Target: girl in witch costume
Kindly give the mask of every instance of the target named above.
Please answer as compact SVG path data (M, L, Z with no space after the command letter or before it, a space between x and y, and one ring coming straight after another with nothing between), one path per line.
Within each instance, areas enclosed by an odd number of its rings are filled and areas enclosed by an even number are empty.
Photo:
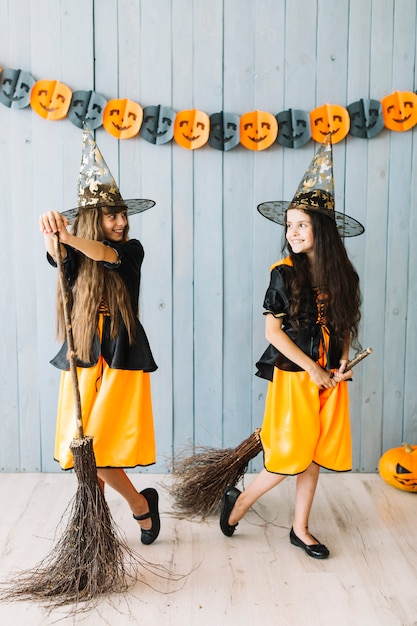
M99 484L104 488L105 483L118 491L127 501L134 517L141 526L141 543L150 544L157 538L160 528L157 491L151 487L138 492L123 469L138 466L147 466L155 462L155 445L150 380L150 373L157 369L145 332L137 316L141 269L144 253L141 243L128 237L129 228L128 215L146 210L155 204L150 200L124 200L88 128L83 131L83 152L78 185L78 207L62 213L51 211L40 216L40 228L43 233L49 262L56 267L54 236L58 234L66 277L70 287L71 322L77 361L77 376L81 399L83 428L86 435L92 437ZM62 298L57 296L58 337L64 341L62 347L51 363L62 371L58 407L55 448L55 457L63 469L73 468L73 458L70 445L76 434L74 392L69 366ZM68 230L70 219L75 218L72 229Z
M331 141L327 140L317 152L291 203L285 202L269 202L259 205L258 210L266 217L284 226L288 256L272 266L269 286L265 296L266 338L271 343L257 364L257 375L269 380L263 423L260 433L264 456L264 468L243 492L234 487L227 487L223 494L220 521L221 531L228 536L232 536L238 523L257 499L291 475L297 475L295 510L290 536L291 543L301 548L312 558L327 558L330 551L309 532L309 517L321 467L336 471L351 470L351 440L347 380L351 378L352 371L345 371L351 343L359 350L358 331L360 316L359 278L348 257L340 235L351 236L363 233L363 226L355 220L334 210L334 198Z

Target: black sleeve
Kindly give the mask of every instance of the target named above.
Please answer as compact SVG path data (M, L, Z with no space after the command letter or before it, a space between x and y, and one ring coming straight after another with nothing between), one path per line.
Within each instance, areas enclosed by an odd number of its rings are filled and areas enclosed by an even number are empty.
M287 285L288 271L288 267L284 265L279 265L271 271L270 283L265 295L264 302L264 314L272 313L276 317L283 317L288 313L289 307L289 303Z
M144 250L140 241L136 239L132 239L127 242L122 243L110 242L103 242L115 250L120 258L118 264L105 264L106 269L117 272L125 283L130 293L133 309L136 310L139 297L139 291L141 279L141 268L144 257Z
M106 263L104 265L110 269L120 269L122 274L129 266L134 273L139 273L144 257L144 250L140 241L136 239L132 239L123 243L118 243L105 240L103 243L117 252L119 260L116 264Z

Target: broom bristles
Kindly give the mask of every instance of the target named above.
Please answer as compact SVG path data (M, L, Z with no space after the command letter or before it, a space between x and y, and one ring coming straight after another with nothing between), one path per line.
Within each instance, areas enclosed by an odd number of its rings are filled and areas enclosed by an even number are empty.
M88 609L91 602L101 596L108 594L125 592L131 583L136 580L134 571L128 571L125 555L132 566L134 559L134 553L119 535L98 481L91 437L73 440L71 447L74 457L74 469L78 478L78 486L75 496L68 506L69 518L65 531L50 553L36 567L19 573L0 594L4 600L34 600L43 602L51 608L85 602Z
M174 502L174 506L181 517L192 516L199 516L203 519L212 515L218 511L224 489L229 485L236 485L245 473L250 460L256 457L262 449L260 437L260 430L259 428L235 448L220 449L207 447L199 447L196 453L184 458L176 459L173 465L173 482L168 488Z
M65 277L58 234L55 234L54 241L64 309L70 366L74 390L78 438L73 440L70 446L74 460L74 469L78 479L78 487L72 502L69 520L65 531L55 547L36 567L20 573L11 581L11 585L0 590L0 596L5 600L15 600L20 599L44 601L51 608L72 604L77 607L79 602L84 601L84 611L101 596L108 594L126 592L130 582L136 581L135 570L139 564L148 569L151 564L134 553L119 535L98 480L92 437L84 437L81 410L81 402L76 369L76 361L69 306L70 299L68 282ZM129 572L125 563L125 554L129 557L130 563L136 567Z

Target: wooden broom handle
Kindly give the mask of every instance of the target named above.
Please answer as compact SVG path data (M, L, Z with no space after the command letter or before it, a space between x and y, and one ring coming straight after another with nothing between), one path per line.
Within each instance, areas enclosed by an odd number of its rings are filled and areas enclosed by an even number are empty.
M76 412L76 424L78 432L78 436L81 440L84 436L82 421L81 401L76 368L76 355L74 347L70 310L69 308L70 298L70 288L64 272L59 234L55 232L54 241L57 264L59 275L59 279L62 297L68 347L68 356L73 386Z
M357 355L351 360L347 363L345 370L346 371L348 371L356 365L367 356L373 352L373 350L370 346Z

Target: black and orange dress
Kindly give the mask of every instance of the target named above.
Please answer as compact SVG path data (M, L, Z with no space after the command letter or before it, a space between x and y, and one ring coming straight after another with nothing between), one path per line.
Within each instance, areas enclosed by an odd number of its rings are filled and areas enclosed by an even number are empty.
M313 462L326 469L337 471L347 471L351 469L352 462L348 383L344 380L331 389L320 390L310 378L309 374L284 356L274 346L269 345L257 364L257 375L269 381L261 434L264 456L264 466L270 472L293 476L304 471ZM282 329L311 358L329 371L339 368L342 350L326 323L326 294L313 289L305 294L304 318L298 330L289 321L290 286L289 278L293 269L291 259L287 257L271 267L270 283L264 299L264 314L270 314L282 319Z
M92 343L90 361L86 363L77 362L77 372L81 401L82 420L84 435L93 437L93 445L97 467L109 467L130 468L154 464L156 458L150 377L150 373L157 369L143 326L137 317L134 343L130 345L126 328L120 315L118 336L113 340L110 331L111 319L106 303L102 301L98 314L97 330ZM74 390L67 358L67 342L65 341L58 353L50 362L62 371L58 404L55 444L55 458L63 469L73 468L73 458L69 443L77 436ZM105 263L106 271L118 272L128 289L133 311L138 311L139 291L144 250L141 243L134 238L124 243L103 242L116 250L119 259L117 264ZM77 276L80 256L78 252L69 246L65 246L67 252L63 265L70 287L74 285ZM56 267L55 261L48 255L49 262Z

